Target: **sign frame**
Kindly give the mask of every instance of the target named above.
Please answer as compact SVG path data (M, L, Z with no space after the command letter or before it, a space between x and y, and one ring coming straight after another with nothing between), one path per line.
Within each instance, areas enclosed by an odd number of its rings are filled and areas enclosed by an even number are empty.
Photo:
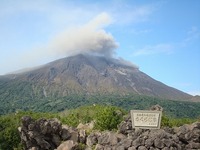
M162 115L162 111L158 111L144 110L131 110L131 114L132 128L134 128L139 129L137 128L146 129L160 129L161 119Z

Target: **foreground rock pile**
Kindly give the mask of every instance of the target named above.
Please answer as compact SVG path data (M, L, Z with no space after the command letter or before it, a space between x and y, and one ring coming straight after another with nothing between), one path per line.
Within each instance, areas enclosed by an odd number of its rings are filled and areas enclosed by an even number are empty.
M126 120L121 123L119 127L119 132L126 136L126 139L131 139L131 146L127 149L130 150L137 150L135 149L142 150L171 150L183 150L200 149L200 122L197 122L190 125L184 125L180 127L172 128L166 128L157 130L141 129L134 130L132 129L130 115Z
M55 119L49 119L51 120L43 119L44 118L34 121L31 117L27 116L24 116L26 117L22 117L22 127L19 127L18 130L19 130L22 143L25 145L25 149L38 150L52 150L57 148L61 143L63 141L70 140L68 141L78 142L81 137L82 136L78 135L78 130L76 129L71 128L67 126L62 126L62 125L59 120Z
M119 126L118 132L112 132L108 131L104 132L94 132L87 135L85 128L81 128L77 129L62 125L57 119L49 119L51 120L44 119L40 119L35 121L30 117L26 116L22 118L22 126L19 128L21 139L27 150L55 150L53 149L62 150L78 150L82 149L91 150L93 149L98 150L189 150L200 149L200 122L197 122L190 125L184 125L178 128L166 128L158 130L140 129L132 129L131 121L130 116L125 119Z

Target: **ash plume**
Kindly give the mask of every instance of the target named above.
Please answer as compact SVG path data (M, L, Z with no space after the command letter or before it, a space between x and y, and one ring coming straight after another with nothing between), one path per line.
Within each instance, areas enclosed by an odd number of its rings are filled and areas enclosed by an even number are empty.
M114 57L115 51L118 46L118 44L114 39L112 35L104 30L105 27L109 25L112 21L111 17L106 13L101 13L93 19L86 24L78 27L69 28L56 36L47 43L46 45L36 49L30 53L26 53L20 60L22 61L22 64L27 64L27 68L29 66L36 66L40 64L35 64L35 62L43 62L43 60L46 60L50 58L52 60L58 59L58 58L71 56L79 54L87 54L107 57L108 59ZM118 59L118 62L137 68L135 65L122 59Z
M92 20L86 24L80 27L74 28L69 29L58 35L52 40L47 48L47 53L50 53L51 55L62 56L70 56L82 53L82 54L86 53L105 56L108 57L112 57L112 56L115 52L115 50L118 46L111 34L106 32L106 31L102 28L111 23L111 19L108 14L104 13L102 13Z

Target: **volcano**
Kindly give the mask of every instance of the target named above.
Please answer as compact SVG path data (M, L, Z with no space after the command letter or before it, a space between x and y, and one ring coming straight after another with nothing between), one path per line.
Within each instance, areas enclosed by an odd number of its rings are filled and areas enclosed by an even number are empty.
M100 95L117 94L122 95L133 94L151 96L165 99L176 100L187 100L192 99L193 96L190 95L172 87L170 87L152 78L146 74L140 71L138 67L124 60L112 58L107 58L107 57L82 54L77 55L64 58L54 61L42 66L37 67L33 69L26 70L25 72L21 72L0 76L0 96L1 104L4 104L8 107L12 106L14 109L16 105L18 106L31 101L31 103L45 99L47 101L50 99L57 99L72 95L92 95L96 94ZM1 109L5 109L3 105Z

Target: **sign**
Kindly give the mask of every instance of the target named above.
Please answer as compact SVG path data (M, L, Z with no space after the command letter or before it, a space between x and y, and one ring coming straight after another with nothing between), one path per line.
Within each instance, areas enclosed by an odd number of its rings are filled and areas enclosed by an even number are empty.
M154 111L138 110L131 110L132 127L135 128L152 129L159 129L160 127L162 112L163 111Z

